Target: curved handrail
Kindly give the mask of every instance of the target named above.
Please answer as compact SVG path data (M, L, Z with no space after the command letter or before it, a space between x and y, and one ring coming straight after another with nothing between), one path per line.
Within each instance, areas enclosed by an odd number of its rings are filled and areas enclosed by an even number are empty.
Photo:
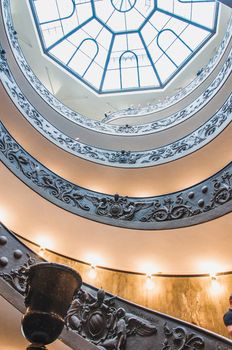
M31 188L42 196L58 206L78 215L88 218L88 219L113 225L123 227L139 229L161 229L183 227L206 221L215 217L221 216L232 210L232 163L208 179L196 185L178 192L160 196L139 198L131 197L120 197L117 193L113 196L96 192L83 188L68 181L54 173L40 163L26 152L12 137L1 122L0 127L0 158L5 165L18 177Z
M64 134L45 119L32 105L23 94L13 78L7 63L3 49L0 55L0 77L9 95L17 107L28 121L42 134L58 146L75 155L82 158L102 164L121 167L146 167L161 164L175 160L193 152L207 144L214 138L231 122L232 116L230 111L231 99L232 94L220 109L206 122L193 132L183 138L161 147L155 149L143 151L119 151L107 150L84 144ZM230 54L221 71L221 76L217 78L212 86L204 92L202 99L199 101L203 101L216 92L214 87L218 88L226 80L232 69L232 49ZM190 112L196 112L192 105L193 111ZM196 109L200 107L195 105Z
M161 350L181 350L185 349L192 350L232 350L232 341L212 332L189 323L160 312L155 311L135 304L126 300L107 293L102 289L98 289L83 282L81 290L74 296L73 301L68 311L65 319L66 325L66 329L62 332L61 337L64 342L75 350L81 349L92 350L96 349L103 350L133 350L135 349L152 350L156 349ZM0 223L1 236L4 243L1 247L1 251L5 259L6 264L1 266L0 279L0 291L3 296L22 312L25 312L23 301L26 295L27 278L26 274L30 267L45 260L32 251L21 242L5 227ZM15 258L15 252L21 255L19 259Z

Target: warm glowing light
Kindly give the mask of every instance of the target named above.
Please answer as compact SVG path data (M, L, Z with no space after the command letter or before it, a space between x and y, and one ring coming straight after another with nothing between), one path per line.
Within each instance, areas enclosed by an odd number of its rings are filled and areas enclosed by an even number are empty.
M211 280L211 284L210 289L211 294L216 295L218 295L222 293L224 288L223 287L216 278L214 278Z
M0 208L0 222L5 223L6 225L7 220L9 216L9 215L6 209L1 207Z
M46 249L43 247L39 247L38 254L39 255L42 257L44 257L46 252Z
M204 273L208 273L211 277L215 277L217 273L223 270L219 263L210 261L204 261L203 263L202 261L199 267L200 268L200 272Z
M92 265L91 266L88 273L88 277L91 279L95 279L97 275L96 266Z
M210 272L209 274L212 280L216 280L217 277L215 276L217 276L215 272Z
M39 245L40 248L38 248L42 251L47 250L45 249L50 249L54 248L53 242L51 238L47 235L43 234L44 235L39 235L35 238L35 242Z
M140 265L139 270L140 272L141 270L141 272L146 274L147 276L150 275L154 274L157 270L152 263L148 262L144 262Z
M103 260L100 256L95 253L91 253L93 252L86 254L86 256L84 260L88 262L91 266L95 266L95 267L100 265L103 266L104 264Z
M148 290L152 290L154 287L154 277L153 279L152 275L148 274L146 276L146 287Z

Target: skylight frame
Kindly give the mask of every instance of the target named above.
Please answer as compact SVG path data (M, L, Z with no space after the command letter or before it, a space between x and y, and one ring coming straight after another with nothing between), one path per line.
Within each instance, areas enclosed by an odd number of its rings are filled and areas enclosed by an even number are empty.
M91 6L92 15L79 26L74 28L58 40L53 44L47 47L41 27L44 23L40 22L35 6L35 2L44 0L29 0L30 5L39 37L43 52L47 56L74 76L83 84L87 86L98 94L107 94L123 92L131 92L163 89L192 59L209 41L216 32L218 19L219 5L216 0L168 0L174 4L179 3L181 4L186 3L214 3L214 18L212 28L208 28L198 23L196 23L159 7L159 0L150 1L154 6L145 21L136 29L132 29L127 31L120 31L114 32L109 25L105 25L103 21L97 17L94 0L84 1ZM187 58L183 60L180 64L176 64L176 69L165 78L161 78L156 66L158 59L155 63L152 57L144 39L142 32L146 25L151 23L151 18L159 13L170 18L168 22L174 19L186 24L185 31L191 25L205 31L207 35L196 47ZM102 71L101 80L98 87L92 83L86 80L76 71L63 62L50 51L69 38L77 32L86 28L93 21L97 22L102 28L101 30L107 31L111 36L108 52ZM140 80L140 71L152 68L156 83L151 86L129 86L123 87L122 82L122 67L119 71L117 78L120 82L120 86L116 88L106 89L104 86L107 80L107 74L109 74L109 65L111 58L110 54L113 49L116 37L123 36L128 40L135 33L143 45L140 49L146 53L146 59L150 62L150 66L142 66L138 61L138 56L134 51L137 49L132 49L124 50L123 55L126 52L133 54L137 63L138 79L138 83ZM55 20L47 21L47 24L52 23L61 22L68 19L72 17L76 10L77 2L82 0L69 0L73 5L73 12L68 16L61 16ZM136 67L126 67L123 72L136 71ZM158 33L159 37L162 32L170 30L164 26ZM95 58L90 63L87 72L92 62L97 65ZM133 9L136 5L137 0L133 0ZM90 36L90 40L95 41L98 46L100 44ZM180 34L176 36L182 41ZM106 0L97 0L98 3ZM51 0L56 2L63 0ZM167 54L164 51L162 56ZM110 1L118 1L116 0L107 0ZM101 70L100 65L98 70ZM171 63L170 57L168 58ZM130 12L129 10L124 12Z

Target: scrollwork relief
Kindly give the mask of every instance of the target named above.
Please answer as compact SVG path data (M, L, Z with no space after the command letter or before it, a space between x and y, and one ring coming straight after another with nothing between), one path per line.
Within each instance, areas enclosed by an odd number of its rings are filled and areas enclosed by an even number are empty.
M210 178L199 184L187 189L178 192L160 196L144 198L136 198L124 196L117 194L113 196L99 193L83 188L64 179L55 174L33 158L12 138L2 124L0 124L0 156L3 163L7 165L13 173L47 199L73 213L98 221L126 227L141 228L147 229L164 228L163 224L168 223L169 227L175 226L176 227L186 226L190 225L189 218L206 222L208 213L217 208L217 216L223 215L224 213L232 210L232 162L224 169Z
M161 164L181 157L192 152L201 147L221 132L230 122L232 118L232 100L231 95L218 112L199 128L195 131L183 138L165 146L152 150L148 150L143 152L127 151L111 151L89 146L79 142L64 134L47 121L30 103L22 93L14 80L7 64L4 51L2 48L0 58L0 76L3 83L13 101L30 123L46 137L59 146L72 153L83 158L104 164L105 163L111 165L125 167L134 167L149 166L157 164ZM232 69L232 50L225 67ZM182 112L177 112L184 117L185 113ZM203 94L210 95L209 91ZM195 112L194 107L192 112Z
M232 94L226 101L219 111L204 124L195 131L183 138L165 146L143 152L129 151L113 151L105 150L91 146L86 145L75 140L64 134L52 125L33 107L22 93L16 84L9 70L4 52L0 61L0 75L5 86L9 94L14 102L30 123L46 137L59 146L76 155L99 163L123 167L137 167L150 166L167 162L181 157L194 151L207 143L216 136L231 122L232 116Z
M9 273L0 272L0 277L1 277L5 280L15 289L21 294L25 297L27 293L26 289L27 283L27 277L28 279L27 273L30 267L31 266L36 263L36 262L35 258L32 258L27 252L27 260L24 264L19 266L19 267L14 268L13 267Z
M181 194L177 195L175 202L172 198L170 198L164 199L163 202L162 202L158 200L154 201L146 216L142 217L141 220L142 222L155 221L160 221L173 220L180 219L186 217L192 216L192 215L197 213L193 213L189 200L184 200ZM196 210L199 211L199 209Z
M147 203L147 204L139 202L132 201L130 200L126 197L121 197L117 194L115 194L113 198L101 197L103 198L92 197L88 197L91 202L93 203L96 208L95 213L101 216L106 216L111 218L128 220L129 221L133 220L135 213L142 209L148 208L153 204L151 203Z
M231 200L232 196L232 176L230 172L227 171L223 173L221 177L221 182L218 178L213 181L213 189L214 189L211 201L211 208L216 206L218 205L222 205L226 203Z
M163 329L163 333L164 331L165 338L163 342L163 346L161 350L195 350L204 349L205 345L205 343L204 338L194 333L187 332L187 330L183 327L177 326L179 327L170 328L167 323L165 323Z
M114 297L108 298L106 296L104 290L100 289L97 293L96 297L86 291L82 290L75 296L66 317L66 326L89 340L101 350L124 350L126 345L127 337L138 335L142 337L147 337L155 334L157 331L156 327L148 321L142 318L129 313L122 307L116 307Z

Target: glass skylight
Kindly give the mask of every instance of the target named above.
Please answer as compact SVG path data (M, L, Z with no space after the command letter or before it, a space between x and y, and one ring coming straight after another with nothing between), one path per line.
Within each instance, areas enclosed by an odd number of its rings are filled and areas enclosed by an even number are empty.
M154 89L162 89L192 58L212 36L216 31L216 27L218 11L218 5L217 0L97 0L30 0L31 6L40 38L44 53L54 60L87 85L99 93Z

